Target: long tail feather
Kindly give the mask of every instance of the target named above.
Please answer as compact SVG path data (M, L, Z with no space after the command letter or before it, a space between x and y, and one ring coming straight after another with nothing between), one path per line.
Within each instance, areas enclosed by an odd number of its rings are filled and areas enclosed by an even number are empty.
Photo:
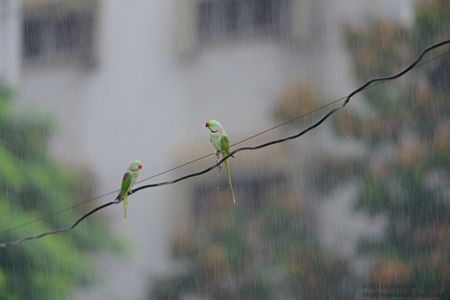
M126 225L127 211L127 207L128 195L125 195L124 198L124 225Z
M231 190L233 201L234 204L236 202L235 197L235 196L232 183L230 170L229 165L228 159L227 161L226 159L224 163L225 165L226 171L230 188Z

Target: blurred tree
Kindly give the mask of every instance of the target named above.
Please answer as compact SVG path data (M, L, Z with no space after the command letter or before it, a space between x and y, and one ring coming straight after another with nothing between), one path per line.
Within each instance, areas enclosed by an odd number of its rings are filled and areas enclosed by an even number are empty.
M0 84L0 227L2 231L19 225L58 209L70 206L81 199L87 199L93 190L91 176L82 171L75 173L58 165L49 157L46 144L51 132L52 124L50 120L33 115L19 116L11 111L12 92ZM64 299L69 298L75 283L86 284L92 282L95 278L88 252L101 249L117 249L118 244L104 224L91 218L87 220L75 230L70 233L49 237L36 241L31 241L15 247L0 249L0 299ZM72 210L65 213L60 214L0 235L2 241L16 240L31 234L68 226L78 215L76 211Z
M322 248L318 241L312 225L314 217L312 210L303 199L296 194L293 181L286 171L275 172L266 166L265 176L259 176L249 172L248 176L240 177L234 176L239 202L234 206L226 182L219 183L213 178L210 183L204 181L196 187L191 208L190 222L181 224L183 229L179 230L172 243L172 254L182 265L178 273L167 278L160 278L154 282L149 299L184 299L189 296L211 299L320 299L341 299L350 298L351 275L345 260Z
M380 239L374 240L366 239L360 242L360 254L371 254L373 264L369 276L371 282L386 284L408 284L420 291L435 292L443 299L450 299L450 100L450 60L448 56L415 70L400 80L377 85L364 93L367 106L365 112L356 112L349 109L336 115L334 125L338 136L355 139L367 145L364 157L346 160L329 158L318 158L315 165L316 175L315 180L320 190L327 190L347 181L357 179L359 191L355 207L371 216L383 216L386 221L384 233ZM396 72L413 60L420 51L430 44L450 37L450 1L446 0L421 1L416 8L414 27L406 28L389 22L372 20L366 29L346 27L346 44L350 50L356 77L362 82L374 76L391 74ZM448 47L440 51L436 51L433 56L448 51Z
M347 159L322 156L307 164L317 191L323 193L356 179L360 187L355 207L371 215L382 215L387 222L381 239L360 241L359 254L372 254L373 263L368 275L371 282L387 284L406 284L417 289L408 291L436 293L443 299L450 299L450 205L450 120L449 83L450 59L444 58L419 68L400 80L378 85L365 92L367 105L359 112L348 109L335 114L333 128L338 136L354 139L367 146L364 156ZM362 289L349 282L354 279L347 261L320 246L313 228L312 217L314 213L305 206L305 199L298 199L295 192L286 188L261 191L263 184L253 187L262 178L254 177L246 199L233 208L227 196L219 197L215 182L210 188L201 185L201 194L195 194L190 225L185 224L172 243L172 255L182 263L178 274L155 280L149 299L211 298L216 299L347 299L361 296ZM372 20L366 29L346 28L346 41L351 53L356 77L361 83L374 76L392 74L411 62L426 45L450 37L450 0L431 0L417 6L415 24L412 29L388 22ZM281 94L275 116L286 121L317 106L321 94L310 85L299 83L288 88ZM236 182L242 196L243 182ZM276 177L271 176L268 182L274 183Z
M318 107L321 96L320 92L315 88L313 84L307 84L303 82L299 82L294 84L290 85L283 89L278 97L274 114L275 118L283 120L289 120L297 118L297 123L301 123L304 119L298 117L305 115Z

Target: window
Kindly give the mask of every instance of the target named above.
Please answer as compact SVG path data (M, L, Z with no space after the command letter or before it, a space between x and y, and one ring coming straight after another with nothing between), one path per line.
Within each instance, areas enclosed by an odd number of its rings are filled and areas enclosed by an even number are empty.
M198 34L200 42L207 42L230 38L244 38L250 36L260 36L281 37L287 33L289 26L289 12L290 0L202 0L198 5Z
M73 10L67 9L63 10L53 7L39 13L25 14L23 29L23 55L26 63L33 62L56 62L77 60L86 63L91 63L93 59L93 42L95 10L91 9L83 9Z

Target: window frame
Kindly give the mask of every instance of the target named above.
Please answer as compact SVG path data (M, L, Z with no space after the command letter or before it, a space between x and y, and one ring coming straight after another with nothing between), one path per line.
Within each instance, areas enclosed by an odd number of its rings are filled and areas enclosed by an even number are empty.
M88 5L76 7L71 7L63 2L58 5L54 4L43 5L35 9L25 9L22 22L22 57L24 65L40 65L45 64L50 65L55 64L74 63L74 62L89 66L94 64L95 58L95 44L94 46L96 32L97 8L95 5ZM68 30L72 37L67 38L67 33L61 33L62 26L68 26ZM34 47L30 43L35 38L37 39L35 49L35 54L31 53ZM67 23L72 18L72 25ZM41 28L34 28L39 25ZM29 33L35 29L35 32Z
M257 38L284 39L290 34L291 21L290 10L293 0L199 0L196 5L197 15L197 29L196 27L197 38L200 45L205 45L217 43L222 41L237 40L244 40L247 38ZM263 2L269 5L262 6L266 8L272 7L268 14L269 21L265 22L258 22L258 17L257 13L260 9ZM231 14L230 10L235 10Z

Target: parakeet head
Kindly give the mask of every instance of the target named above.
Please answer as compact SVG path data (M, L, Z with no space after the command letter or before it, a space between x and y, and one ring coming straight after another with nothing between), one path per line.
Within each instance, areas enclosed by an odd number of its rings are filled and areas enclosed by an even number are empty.
M128 169L129 171L133 171L133 172L141 170L143 166L140 160L137 160L133 161L130 165Z
M206 128L210 128L209 129L212 133L216 133L223 128L222 124L219 122L215 120L208 120L205 125Z

